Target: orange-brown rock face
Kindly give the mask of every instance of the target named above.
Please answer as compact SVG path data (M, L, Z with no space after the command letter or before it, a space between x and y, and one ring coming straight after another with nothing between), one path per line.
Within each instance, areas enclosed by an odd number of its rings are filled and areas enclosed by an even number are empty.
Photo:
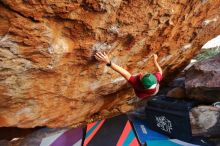
M128 70L133 74L140 72L155 71L151 57L153 53L158 53L159 57L159 62L164 70L164 76L172 76L172 73L176 71L186 64L195 54L203 44L220 33L220 0L200 1L191 0L187 1L183 1L159 0L155 1L137 0L113 0L109 1L105 0L58 0L54 1L50 0L0 0L0 7L0 117L0 126L32 127L39 126L61 127L73 125L78 125L86 122L90 122L94 119L110 116L131 110L133 106L126 103L134 94L132 90L121 76L104 65L97 62L93 56L96 51L104 51L108 52L113 61Z

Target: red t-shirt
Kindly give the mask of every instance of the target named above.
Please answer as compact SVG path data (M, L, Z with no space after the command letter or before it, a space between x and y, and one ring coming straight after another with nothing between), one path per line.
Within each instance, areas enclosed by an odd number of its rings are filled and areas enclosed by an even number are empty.
M154 73L154 74L156 78L158 83L157 82L157 87L156 87L152 89L144 89L144 87L141 82L140 79L140 75L142 74L139 74L135 76L131 76L129 80L128 81L132 86L134 89L136 96L138 96L140 98L145 98L150 96L155 95L158 90L156 89L159 89L159 83L162 79L162 76L160 72L156 72L158 73Z

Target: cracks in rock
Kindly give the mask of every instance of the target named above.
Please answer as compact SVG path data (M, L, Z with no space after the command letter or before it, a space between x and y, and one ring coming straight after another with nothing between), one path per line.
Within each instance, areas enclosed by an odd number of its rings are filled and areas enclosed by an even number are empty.
M94 3L93 5L90 1L87 0L83 0L81 4L80 5L82 8L88 11L93 12L102 13L106 13L107 11L105 7L103 7L103 5L96 1L96 5L94 7Z
M18 54L17 49L16 50L17 45L10 41L8 38L7 33L0 41L0 47L1 45L0 52L1 52L0 56L0 60L4 62L4 66L3 63L0 68L0 72L4 72L6 71L8 75L17 74L21 74L26 71L34 67L31 61L25 58ZM15 69L15 65L16 67L18 69Z
M1 1L0 0L0 5L2 5L5 9L9 9L8 10L13 12L20 16L29 20L35 23L39 23L40 21L33 18L29 16L26 16L20 12L13 9L9 6L5 4Z

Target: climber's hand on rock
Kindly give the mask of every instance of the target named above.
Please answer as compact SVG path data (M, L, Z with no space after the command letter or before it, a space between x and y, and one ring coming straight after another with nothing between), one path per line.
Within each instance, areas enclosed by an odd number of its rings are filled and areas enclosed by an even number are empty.
M97 52L95 55L95 57L96 59L105 63L110 63L110 60L108 56L104 51L104 53L100 52Z
M158 57L157 54L153 54L154 61L157 61Z

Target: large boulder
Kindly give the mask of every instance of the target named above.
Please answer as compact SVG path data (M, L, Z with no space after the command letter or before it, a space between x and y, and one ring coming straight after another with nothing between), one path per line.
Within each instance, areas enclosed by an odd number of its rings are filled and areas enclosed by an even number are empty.
M199 62L195 64L189 69L186 72L186 79L185 81L186 93L188 97L199 100L209 102L220 101L220 54L217 55L209 59Z
M220 33L220 0L200 1L188 1L158 0L154 1L140 0L113 0L109 1L103 0L61 0L57 1L47 0L0 0L0 7L0 122L0 126L27 127L45 126L54 127L76 126L90 122L102 118L111 116L132 110L135 106L126 104L134 95L133 91L130 86L127 86L125 79L111 69L102 64L98 63L93 56L96 51L106 51L112 59L112 61L122 66L133 74L140 72L155 71L151 57L153 53L159 54L159 63L162 67L164 71L164 77L175 77L175 73L186 65L192 57L196 54L203 44Z
M219 137L220 135L220 108L215 107L211 106L200 106L193 108L190 112L190 121L192 130L192 134L195 136L199 136L214 137Z

